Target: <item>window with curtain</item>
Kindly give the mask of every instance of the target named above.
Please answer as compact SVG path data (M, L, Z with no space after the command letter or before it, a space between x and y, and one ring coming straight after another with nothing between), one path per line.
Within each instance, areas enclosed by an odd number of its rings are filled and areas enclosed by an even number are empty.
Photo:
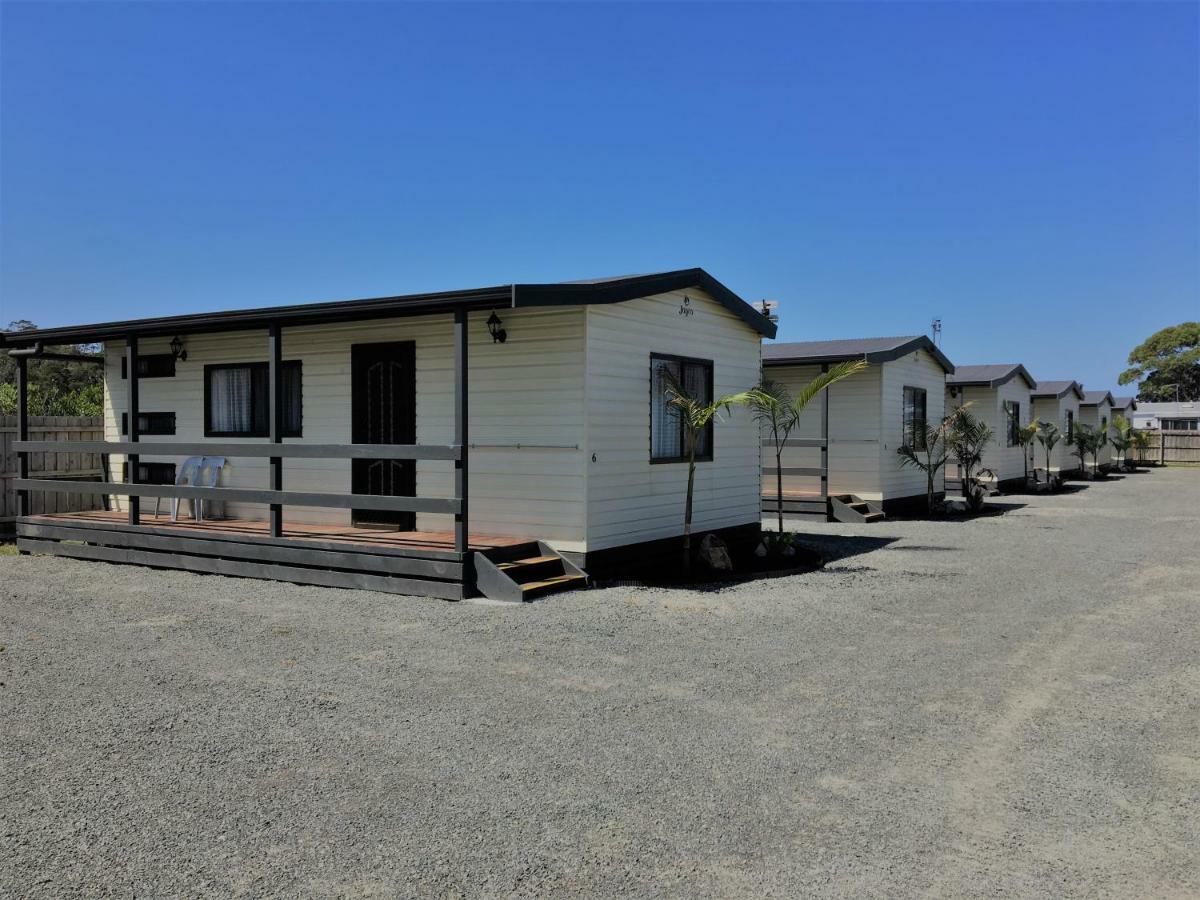
M268 437L270 432L269 365L264 363L255 363L205 366L205 437ZM302 373L300 361L285 361L281 367L282 385L283 437L300 437L302 426Z
M1007 447L1019 446L1020 417L1020 404L1016 401L1004 401L1006 417Z
M668 402L668 392L672 378L688 393L703 403L711 402L713 395L713 362L655 354L651 358L651 409L650 458L652 462L671 462L686 461L687 453L683 424L677 408ZM713 456L712 422L697 437L696 460L711 460Z
M927 401L927 393L925 389L906 386L903 389L903 437L904 445L916 450L923 450L926 446Z

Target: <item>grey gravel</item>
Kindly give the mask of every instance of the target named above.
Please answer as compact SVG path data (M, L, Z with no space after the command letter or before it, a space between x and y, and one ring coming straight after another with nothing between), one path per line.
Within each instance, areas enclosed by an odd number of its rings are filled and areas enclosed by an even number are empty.
M1014 498L1005 515L962 522L891 521L873 526L805 524L813 542L837 558L823 571L710 592L612 589L558 596L522 608L459 604L33 557L0 557L0 833L0 896L261 896L530 895L1179 896L1200 894L1200 470L1151 471L1056 497Z

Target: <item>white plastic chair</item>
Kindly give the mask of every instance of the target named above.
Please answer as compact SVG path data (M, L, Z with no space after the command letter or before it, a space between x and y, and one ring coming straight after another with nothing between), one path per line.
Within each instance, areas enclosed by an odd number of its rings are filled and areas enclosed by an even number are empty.
M199 487L217 487L221 471L226 464L226 457L203 457L199 470L196 476L194 484ZM205 500L199 499L193 505L196 511L196 522L202 522L204 518L204 512Z
M175 486L194 485L204 457L194 456L186 458L176 471ZM171 498L171 518L173 522L177 520L178 507L180 498ZM159 515L159 508L162 497L155 500L155 517ZM195 508L195 503L193 503L193 511Z

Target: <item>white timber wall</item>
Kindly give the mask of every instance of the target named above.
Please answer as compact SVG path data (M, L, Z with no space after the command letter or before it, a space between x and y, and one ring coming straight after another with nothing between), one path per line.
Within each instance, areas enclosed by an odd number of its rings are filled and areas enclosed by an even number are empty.
M1061 432L1061 439L1055 446L1050 458L1050 471L1055 472L1072 471L1079 468L1078 458L1073 455L1073 445L1067 443L1068 411L1074 413L1076 422L1080 421L1078 399L1073 392L1069 392L1066 396L1060 399L1038 399L1033 402L1033 410L1036 417L1042 422L1053 422ZM1046 468L1046 455L1039 442L1034 452L1034 457L1039 468Z
M650 354L670 354L714 361L714 390L717 396L749 390L760 380L760 335L700 290L683 290L616 304L587 306L586 390L587 394L587 544L590 551L682 535L687 475L687 463L650 464ZM758 428L749 410L738 407L714 424L714 460L697 464L694 492L693 528L695 532L760 522L760 444ZM686 295L692 315L679 314Z
M879 458L882 367L875 365L829 387L829 494L849 494L872 500L882 500ZM805 366L769 366L764 371L764 377L784 385L793 395L822 371L819 365ZM821 433L822 397L818 396L803 412L791 438L819 438ZM820 464L820 449L793 446L789 444L783 454L783 468L817 468ZM818 476L785 476L784 490L819 494L820 485ZM775 467L774 447L768 445L770 432L763 430L762 467ZM764 493L773 496L776 486L772 476L765 476Z
M1102 420L1107 422L1108 426L1106 430L1109 439L1116 433L1112 427L1113 412L1110 405L1105 402L1094 406L1081 406L1079 410L1079 421L1094 428L1100 429ZM1106 443L1097 456L1097 461L1100 466L1107 466L1112 464L1114 454L1111 445Z
M951 397L947 389L947 413L971 402L970 412L977 418L985 422L993 431L993 438L986 449L983 462L984 467L992 469L1000 481L1024 478L1023 448L1019 445L1009 447L1007 440L1007 419L1004 408L1006 400L1019 403L1019 423L1023 426L1029 423L1032 417L1030 390L1022 378L1016 377L996 388L973 386L958 388L958 397Z
M577 307L529 310L499 310L509 337L505 344L493 344L485 324L487 311L469 315L469 442L494 446L469 449L471 534L540 537L565 550L585 550L584 509L584 309ZM302 361L303 436L284 443L349 443L351 439L351 345L359 343L416 342L417 443L446 444L453 443L453 357L451 316L439 315L285 328L282 335L283 359ZM204 365L266 360L266 331L188 336L188 360L177 364L175 378L144 378L139 381L141 411L175 411L175 436L143 436L145 441L204 441ZM284 460L284 489L344 493L352 491L349 460ZM106 355L105 440L120 441L120 415L127 407L126 382L119 377L123 344L113 344ZM445 461L417 461L417 496L453 496L453 464ZM221 486L267 488L268 461L233 457L223 475ZM284 521L348 523L350 511L287 506ZM418 530L446 531L452 529L452 516L418 514ZM255 504L230 504L225 515L265 518L267 507ZM168 352L167 339L144 340L138 345L141 354ZM143 461L180 461L179 457L143 457ZM114 457L114 478L119 475L121 458ZM142 500L143 511L153 510L153 500ZM245 438L245 443L264 443L264 438Z
M887 500L926 495L926 475L919 469L901 466L897 449L903 444L903 388L908 386L926 389L927 402L927 421L931 426L939 423L945 418L945 371L933 356L924 350L918 350L903 357L884 364L882 368L882 409L879 465L881 473L882 499ZM944 467L936 475L934 491L944 491Z

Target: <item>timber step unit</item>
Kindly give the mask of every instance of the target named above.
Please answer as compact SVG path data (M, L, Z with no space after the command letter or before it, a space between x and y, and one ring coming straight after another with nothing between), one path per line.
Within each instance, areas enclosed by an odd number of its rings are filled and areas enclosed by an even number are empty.
M523 602L568 590L586 587L588 583L587 574L555 551L545 542L537 541L479 551L474 556L476 589L489 599L506 602Z
M849 523L868 523L882 520L886 518L884 513L878 503L863 500L855 495L847 494L830 496L830 510L833 518L838 521Z

